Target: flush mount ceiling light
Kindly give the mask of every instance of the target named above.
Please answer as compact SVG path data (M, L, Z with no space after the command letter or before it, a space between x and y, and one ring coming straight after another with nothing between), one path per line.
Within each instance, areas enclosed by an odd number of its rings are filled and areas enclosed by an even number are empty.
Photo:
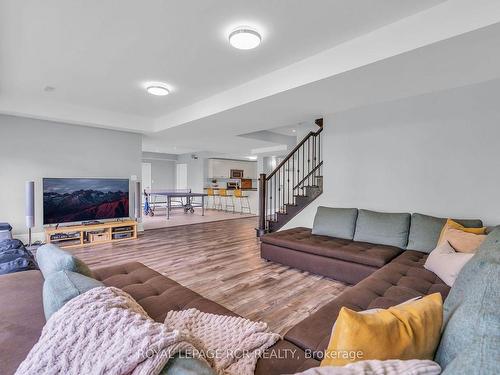
M257 156L253 155L249 156L246 157L250 160L256 160L259 158Z
M236 29L229 34L229 41L232 46L238 49L247 50L255 48L260 44L262 40L261 36L258 32L251 28L243 26Z
M170 92L170 90L163 84L156 83L154 84L148 85L146 88L147 92L150 94L158 96L165 96L169 94Z

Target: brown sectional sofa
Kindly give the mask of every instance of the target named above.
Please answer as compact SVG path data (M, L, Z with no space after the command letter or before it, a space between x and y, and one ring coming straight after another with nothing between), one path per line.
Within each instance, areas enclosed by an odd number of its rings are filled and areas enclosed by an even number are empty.
M268 235L262 237L262 256L267 259L277 261L348 282L356 285L347 289L339 296L287 332L284 338L267 351L257 364L256 375L293 374L319 365L322 352L326 349L333 325L342 306L358 311L373 308L386 308L416 297L438 292L446 299L450 288L434 274L423 267L428 254L424 251L406 250L402 247L353 240L354 235L350 238L338 238L315 234L308 228L296 228ZM0 362L2 366L2 374L12 374L38 339L45 322L42 303L42 288L44 280L40 271L27 271L0 276ZM132 296L155 321L162 322L168 311L195 308L205 312L227 315L236 314L171 280L140 263L127 263L120 265L93 270L94 276L106 285L121 288ZM437 239L439 228L433 228L431 237L422 239L414 236L412 246L430 247ZM438 218L419 218L420 221L435 221L438 226L443 222ZM470 224L480 226L482 222L475 220ZM393 223L388 226L392 229Z

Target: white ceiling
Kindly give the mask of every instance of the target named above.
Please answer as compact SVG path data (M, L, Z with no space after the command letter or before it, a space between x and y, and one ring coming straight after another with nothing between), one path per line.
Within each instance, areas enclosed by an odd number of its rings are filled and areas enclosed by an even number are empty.
M176 0L117 0L113 1L91 0L1 0L0 36L2 61L0 75L2 96L11 97L50 100L55 102L150 118L155 118L248 81L382 26L436 4L443 0L316 0L312 1L296 0ZM260 30L264 38L260 48L250 51L241 51L230 47L226 36L233 27L246 23ZM146 81L163 81L171 85L173 94L165 98L149 96L141 87ZM47 94L43 89L52 85L56 90Z
M181 153L203 150L247 154L252 149L270 146L274 143L242 138L239 134L308 122L337 108L351 107L384 96L363 87L374 78L363 70L400 54L487 26L500 21L500 2L496 0L301 0L192 0L188 1L158 0L139 1L129 0L0 0L0 112L87 125L113 128L144 133L144 149L148 151ZM240 23L255 27L263 34L263 44L255 50L243 51L231 48L226 39L229 31ZM415 76L417 90L412 90L413 82L405 82L411 89L384 84L387 98L446 86L429 82L426 89ZM148 81L165 81L171 86L172 94L165 97L155 97L147 94L142 86ZM348 96L335 84L339 80L345 85ZM435 58L431 49L431 55L414 55L425 60ZM54 91L43 91L46 86L55 87Z

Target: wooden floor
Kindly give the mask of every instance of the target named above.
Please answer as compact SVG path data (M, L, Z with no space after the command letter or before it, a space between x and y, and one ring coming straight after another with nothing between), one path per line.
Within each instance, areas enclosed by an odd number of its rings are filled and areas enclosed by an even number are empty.
M261 320L268 323L272 331L283 334L291 327L332 299L347 287L342 283L260 259L259 251L259 240L255 237L256 218L247 218L144 231L137 240L76 249L71 251L86 262L91 268L131 261L139 261L183 285L245 317L254 320Z
M147 216L143 216L142 223L144 230L154 229L178 226L182 226L201 223L233 219L239 219L243 217L255 217L255 214L241 214L238 212L228 212L211 209L205 209L204 216L199 208L196 209L194 213L185 213L180 209L172 210L170 214L170 219L167 221L166 214L166 210L156 208L154 217Z

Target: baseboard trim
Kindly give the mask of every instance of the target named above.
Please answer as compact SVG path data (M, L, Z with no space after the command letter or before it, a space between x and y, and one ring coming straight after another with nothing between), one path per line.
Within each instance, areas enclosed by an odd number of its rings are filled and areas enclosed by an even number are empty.
M45 240L45 233L43 232L32 232L32 243L36 242L37 241L44 242ZM13 236L14 238L19 240L25 244L28 244L29 238L28 233L24 233L22 234L14 234Z

